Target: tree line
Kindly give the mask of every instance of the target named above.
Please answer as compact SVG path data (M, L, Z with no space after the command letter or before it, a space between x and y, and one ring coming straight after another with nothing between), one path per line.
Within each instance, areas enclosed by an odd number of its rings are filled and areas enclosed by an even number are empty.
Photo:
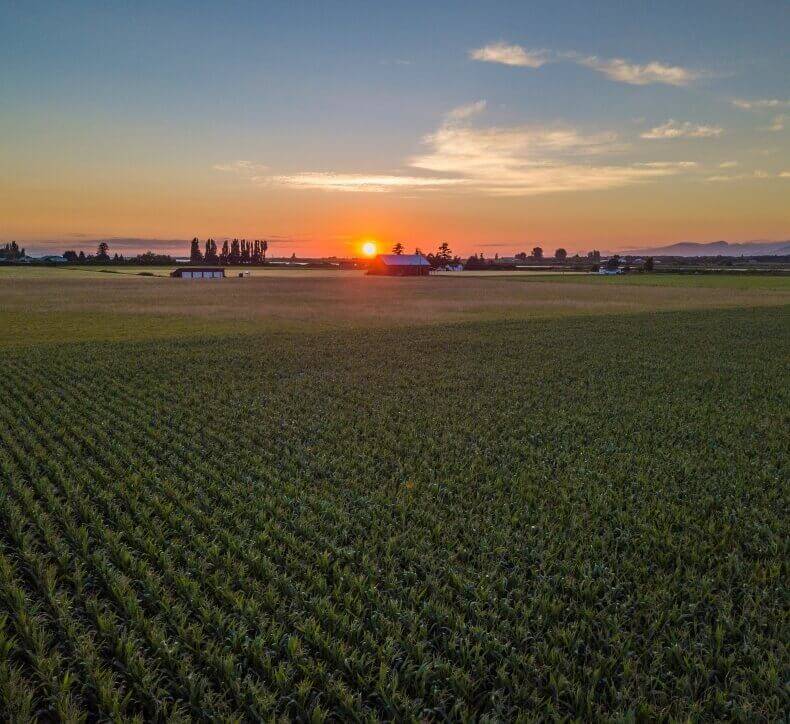
M149 265L171 265L176 262L171 256L164 254L157 254L151 251L129 257L116 253L111 256L109 243L100 241L95 254L86 254L83 250L77 251L72 249L64 251L62 255L67 263L80 264L99 264L103 265L120 264Z
M242 239L225 240L219 252L216 241L210 238L205 241L203 251L201 248L200 241L194 237L190 246L190 263L196 263L217 264L221 265L250 264L266 264L266 253L268 249L268 242L264 240L257 240L250 241Z
M437 252L424 254L420 248L415 248L415 254L424 256L430 264L432 268L438 268L462 264L462 259L458 256L454 256L447 242L443 242L438 248ZM402 243L397 242L392 249L392 253L396 255L402 255L406 249Z
M24 258L26 256L24 248L19 247L16 241L12 241L0 247L0 260L11 261Z

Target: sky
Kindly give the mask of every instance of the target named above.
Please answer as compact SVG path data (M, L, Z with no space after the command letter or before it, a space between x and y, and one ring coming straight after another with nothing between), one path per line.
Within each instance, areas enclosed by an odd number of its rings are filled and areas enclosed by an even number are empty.
M188 238L266 238L273 254L354 256L363 240L376 239L383 250L397 241L428 251L446 240L455 253L509 254L534 247L616 250L686 241L789 239L790 223L790 4L784 0L664 2L461 2L260 1L256 2L49 2L0 0L0 243L16 238L33 251L75 249L101 238L110 240L111 251L176 250Z

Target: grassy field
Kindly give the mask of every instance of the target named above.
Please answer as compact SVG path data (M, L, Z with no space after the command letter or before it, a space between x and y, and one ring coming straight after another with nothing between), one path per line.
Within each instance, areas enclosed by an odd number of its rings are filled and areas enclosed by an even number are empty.
M787 711L787 540L790 323L786 282L748 287L491 278L402 280L320 276L193 282L103 274L70 278L55 270L46 277L0 276L0 314L4 368L0 388L0 718L256 720L433 720L596 719L781 720Z
M393 326L440 325L472 321L498 321L713 308L770 306L790 303L790 277L721 277L712 285L707 277L657 275L619 279L582 275L477 275L473 273L409 279L369 277L359 272L305 270L265 271L259 277L201 281L102 273L97 270L0 268L0 347L39 342L106 340L110 341L249 333L389 328Z

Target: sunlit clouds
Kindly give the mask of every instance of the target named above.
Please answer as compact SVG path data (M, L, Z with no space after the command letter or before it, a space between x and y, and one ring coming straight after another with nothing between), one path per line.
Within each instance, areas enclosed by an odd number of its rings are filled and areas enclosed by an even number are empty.
M694 124L690 122L679 122L672 120L668 121L649 130L641 134L641 138L653 140L662 140L684 138L707 138L718 137L723 133L723 129L718 126Z
M738 99L734 99L731 101L733 105L744 110L761 110L770 109L790 108L790 100L783 100L775 99L758 99L754 100Z
M489 44L480 48L470 51L470 57L475 60L512 66L535 68L539 68L550 61L549 52L542 50L528 50L518 45L498 42Z
M655 61L644 64L633 63L620 58L604 59L593 56L576 58L578 63L601 73L611 80L634 85L664 84L674 86L687 86L700 77L700 73L692 70Z
M424 151L407 159L403 173L373 174L328 171L311 171L255 177L256 181L293 189L350 192L382 193L403 191L420 192L470 193L493 196L525 196L559 192L605 190L690 171L698 165L692 160L623 162L615 160L631 146L612 131L585 132L566 124L503 126L484 125L476 122L486 109L486 102L481 100L449 110L437 130L421 139ZM255 165L236 162L236 166L246 169Z
M235 173L246 176L253 176L264 173L269 169L266 165L258 164L245 160L238 160L229 163L215 164L212 169L219 171Z
M273 176L263 180L267 180L271 183L296 189L350 192L371 192L378 193L396 190L438 187L456 185L462 182L457 179L422 177L399 175L376 175L324 172L304 172L290 175Z
M593 55L585 55L574 52L554 52L542 49L528 49L521 45L495 42L470 51L469 56L474 60L505 65L537 69L549 63L564 61L572 62L598 72L613 81L634 85L664 84L675 86L687 86L702 76L701 72L678 66L656 61L641 64L620 58L603 58Z

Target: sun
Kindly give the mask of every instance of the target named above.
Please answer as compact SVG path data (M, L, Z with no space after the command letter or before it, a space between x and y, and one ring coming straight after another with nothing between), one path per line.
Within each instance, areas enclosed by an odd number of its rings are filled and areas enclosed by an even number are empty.
M377 250L376 243L372 241L367 241L362 244L362 251L365 256L371 257L376 255Z

